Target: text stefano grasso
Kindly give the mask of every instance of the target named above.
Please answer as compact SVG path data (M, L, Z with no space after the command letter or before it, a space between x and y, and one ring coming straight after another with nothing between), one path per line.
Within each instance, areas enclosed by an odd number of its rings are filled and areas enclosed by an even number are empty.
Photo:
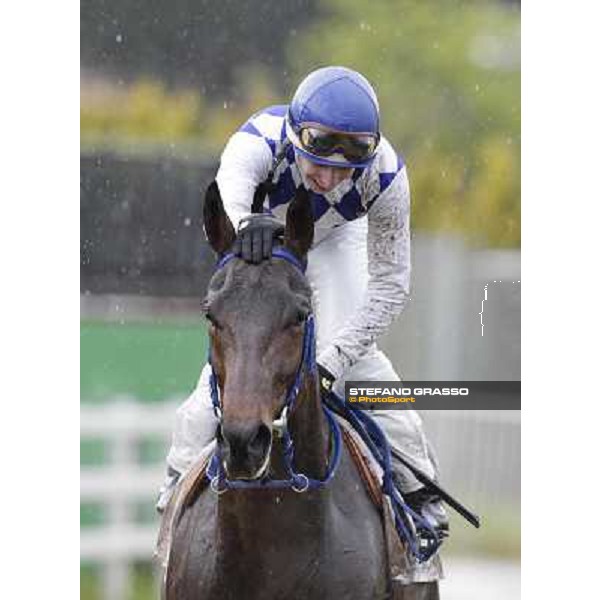
M379 395L386 396L390 396L394 395L398 396L421 395L437 395L446 396L469 395L469 388L449 388L445 387L441 388L418 388L403 387L399 388L351 387L348 394L355 395L377 396Z

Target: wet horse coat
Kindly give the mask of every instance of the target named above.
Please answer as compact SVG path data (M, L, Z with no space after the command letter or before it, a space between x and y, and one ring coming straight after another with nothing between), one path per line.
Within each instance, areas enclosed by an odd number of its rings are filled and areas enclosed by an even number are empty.
M389 597L386 548L381 516L365 490L360 475L344 447L335 477L322 489L298 493L290 489L231 490L219 495L206 486L182 513L174 528L168 569L165 575L165 595L168 600L214 599L329 598L365 599ZM207 313L212 322L211 341L215 369L222 394L223 418L217 439L231 479L253 479L267 462L273 478L284 478L280 445L273 435L273 420L280 414L281 402L300 357L301 323L310 309L310 289L299 270L284 261L275 259L253 266L235 258L212 278L207 299ZM323 478L329 456L329 430L321 408L316 377L306 372L288 424L295 446L295 469L314 478ZM312 220L308 201L300 193L288 211L285 246L303 259L312 241ZM205 230L213 248L222 255L233 243L233 230L225 214L215 186L208 190L205 207ZM437 583L408 586L406 598L437 598ZM433 595L420 595L429 588Z

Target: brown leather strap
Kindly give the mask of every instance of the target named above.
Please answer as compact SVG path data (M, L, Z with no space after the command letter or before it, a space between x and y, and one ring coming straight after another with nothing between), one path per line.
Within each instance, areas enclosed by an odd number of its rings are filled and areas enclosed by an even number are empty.
M376 476L373 472L368 463L368 459L363 454L358 444L348 430L344 427L342 429L344 442L365 485L366 490L377 508L382 511L383 501L381 486Z

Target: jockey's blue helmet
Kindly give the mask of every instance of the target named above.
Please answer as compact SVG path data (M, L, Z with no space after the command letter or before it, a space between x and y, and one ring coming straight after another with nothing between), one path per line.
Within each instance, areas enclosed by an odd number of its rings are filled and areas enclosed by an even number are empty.
M375 155L380 138L378 100L372 87L365 77L355 71L344 67L332 66L318 69L309 74L300 84L295 93L289 106L286 121L286 134L298 153L315 163L326 166L364 168L371 163Z

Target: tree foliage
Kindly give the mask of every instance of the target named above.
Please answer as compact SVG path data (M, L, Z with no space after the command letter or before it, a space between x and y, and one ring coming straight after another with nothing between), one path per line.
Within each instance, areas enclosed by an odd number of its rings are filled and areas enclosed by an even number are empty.
M324 0L326 17L315 23L289 48L289 60L298 79L309 70L328 64L339 64L355 68L370 79L377 91L381 106L383 131L407 161L413 194L413 217L415 227L453 229L466 233L476 242L498 246L514 246L520 243L520 28L520 15L517 7L486 1L381 0L366 6L359 0Z

